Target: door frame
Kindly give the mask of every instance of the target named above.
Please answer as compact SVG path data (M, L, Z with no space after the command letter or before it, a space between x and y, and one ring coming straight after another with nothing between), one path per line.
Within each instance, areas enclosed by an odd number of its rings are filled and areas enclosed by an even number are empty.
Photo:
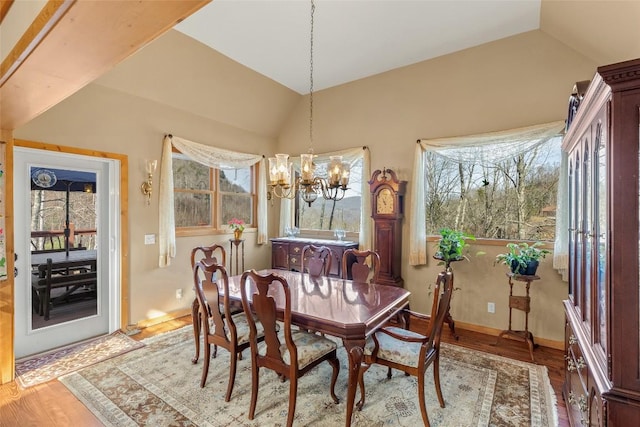
M120 230L121 234L120 261L120 275L118 279L120 284L120 317L119 321L120 329L125 330L129 324L129 261L128 210L128 156L122 154L57 145L42 142L14 139L14 147L21 147L62 153L73 154L116 160L120 162ZM12 331L10 346L4 346L0 352L9 351L13 366L15 362L15 357L13 341L15 331ZM7 303L13 325L15 318L15 305L12 297ZM13 158L13 146L7 145L7 151L11 151L11 159ZM7 210L15 208L12 202L11 206L7 206ZM13 223L10 228L13 229Z

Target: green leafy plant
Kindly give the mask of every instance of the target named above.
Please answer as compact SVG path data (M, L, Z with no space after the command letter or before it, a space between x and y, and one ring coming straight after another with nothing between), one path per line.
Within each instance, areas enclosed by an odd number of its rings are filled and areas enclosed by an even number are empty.
M466 240L475 240L474 236L463 232L446 228L442 228L440 231L441 237L436 246L437 251L433 257L440 260L446 265L453 261L464 259L468 259L465 252L469 245Z
M500 263L508 266L514 274L523 274L527 273L531 274L535 274L535 270L540 259L544 258L550 251L540 247L544 244L538 241L532 244L531 245L525 242L517 243L509 242L506 246L509 250L508 252L499 254L496 257L495 263ZM534 269L527 271L530 264L536 264Z

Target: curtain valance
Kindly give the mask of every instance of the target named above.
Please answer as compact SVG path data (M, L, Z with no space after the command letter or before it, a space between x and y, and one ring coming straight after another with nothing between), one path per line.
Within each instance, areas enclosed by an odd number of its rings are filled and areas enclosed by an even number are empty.
M161 207L159 215L159 244L160 248L159 267L169 266L171 258L175 257L176 247L175 237L174 196L172 157L172 145L190 159L209 167L216 168L245 168L258 164L257 172L258 176L257 201L257 244L263 244L267 242L267 229L266 172L264 156L260 155L236 152L198 143L174 136L166 135L163 142L159 202Z
M427 263L426 202L425 186L426 160L425 152L431 151L456 162L490 165L495 164L528 151L542 144L559 135L565 127L563 120L549 123L502 131L480 134L446 138L432 139L421 139L417 141L415 152L411 198L415 207L409 220L410 236L409 260L411 265L422 265ZM563 185L558 185L558 199L567 197ZM559 224L557 223L556 236L562 235L563 231L558 229ZM561 175L567 171L560 171Z

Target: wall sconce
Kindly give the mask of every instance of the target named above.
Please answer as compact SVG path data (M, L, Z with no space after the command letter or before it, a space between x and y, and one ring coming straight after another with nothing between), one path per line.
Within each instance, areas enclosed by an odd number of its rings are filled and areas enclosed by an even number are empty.
M152 183L153 173L155 172L157 165L157 160L145 160L145 167L147 175L147 179L143 182L141 186L141 190L143 195L147 196L147 203L149 206L152 193Z

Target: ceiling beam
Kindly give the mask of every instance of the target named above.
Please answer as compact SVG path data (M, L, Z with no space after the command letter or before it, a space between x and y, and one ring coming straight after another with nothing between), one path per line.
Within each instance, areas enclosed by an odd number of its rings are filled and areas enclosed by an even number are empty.
M107 1L65 0L61 1L49 1L0 67L0 129L13 130L26 123L86 85L211 1L206 0L158 1L131 1L121 0Z

